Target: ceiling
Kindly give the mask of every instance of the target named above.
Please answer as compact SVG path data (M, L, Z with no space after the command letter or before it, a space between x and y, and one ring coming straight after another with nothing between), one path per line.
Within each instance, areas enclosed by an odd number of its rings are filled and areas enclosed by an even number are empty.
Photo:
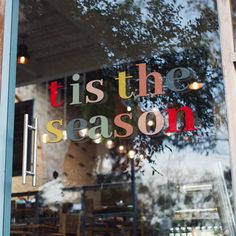
M43 0L21 0L20 5L18 44L22 42L24 37L29 50L30 58L30 63L26 65L17 65L17 85L19 86L41 81L59 78L70 75L76 72L81 72L90 71L101 67L101 65L106 64L106 60L104 57L104 52L94 36L96 33L90 26L84 25L82 20L78 19L76 11L76 6L74 1L60 0L53 0L49 1Z

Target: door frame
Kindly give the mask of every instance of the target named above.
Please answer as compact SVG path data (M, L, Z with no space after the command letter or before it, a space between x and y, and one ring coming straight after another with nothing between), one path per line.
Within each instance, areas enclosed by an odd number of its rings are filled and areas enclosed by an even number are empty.
M0 161L0 230L0 235L5 236L10 235L11 195L12 170L13 146L14 113L15 93L16 71L17 40L18 24L19 0L0 0L5 2L4 19L3 41L2 64L2 76L0 96L0 112L1 116L0 127L0 154L1 152Z
M218 15L219 23L219 30L221 45L221 57L223 73L223 77L225 88L225 97L227 109L227 120L229 137L230 155L230 161L232 181L233 195L234 215L235 220L236 218L236 157L235 159L236 151L236 104L236 95L235 97L236 91L236 64L234 64L236 61L236 46L234 41L234 37L232 15L232 11L231 0L217 0Z

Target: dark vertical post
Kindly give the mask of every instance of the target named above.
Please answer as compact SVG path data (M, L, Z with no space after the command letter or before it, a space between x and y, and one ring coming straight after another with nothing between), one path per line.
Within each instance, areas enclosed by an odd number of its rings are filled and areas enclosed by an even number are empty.
M37 191L35 194L35 198L34 213L34 222L35 224L39 224L40 223L39 220L39 194Z
M137 227L138 223L138 219L137 202L136 189L135 176L135 172L134 159L131 159L131 187L132 197L133 213L133 236L137 236L138 235L138 231Z
M81 211L82 215L81 213L82 220L81 229L82 229L81 231L83 236L88 234L86 232L86 231L85 227L86 229L86 217L85 210L86 212L85 199L85 190L82 186L81 191Z

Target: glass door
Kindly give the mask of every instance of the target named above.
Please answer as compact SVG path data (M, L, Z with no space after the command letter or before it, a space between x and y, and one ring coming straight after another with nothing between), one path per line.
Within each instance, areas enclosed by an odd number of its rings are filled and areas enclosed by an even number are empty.
M15 97L15 123L11 210L11 235L52 235L137 236L158 235L167 236L234 235L231 201L232 194L227 125L225 113L224 89L220 58L217 11L213 1L188 2L170 1L116 1L20 0L17 70L17 85Z

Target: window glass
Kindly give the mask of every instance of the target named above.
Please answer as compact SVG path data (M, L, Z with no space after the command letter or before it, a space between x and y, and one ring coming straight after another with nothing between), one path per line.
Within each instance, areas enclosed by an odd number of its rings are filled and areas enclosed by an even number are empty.
M42 0L36 1L20 0L20 11L16 100L20 103L30 100L30 106L23 111L34 110L34 116L38 118L38 133L29 130L29 135L38 139L37 150L36 187L32 187L32 172L28 171L25 186L21 182L21 177L16 170L13 180L12 232L21 229L19 224L26 224L24 230L32 232L40 231L43 225L51 225L54 232L70 228L64 219L72 222L76 229L88 235L226 235L234 235L231 201L232 193L228 138L218 27L218 17L215 1L167 1L84 0L80 1L58 0L52 1ZM26 167L35 173L30 164L29 157L34 164L33 140L29 145ZM15 163L22 163L18 159L19 148L14 153ZM23 119L21 112L16 114L16 120ZM22 208L32 213L26 215Z

